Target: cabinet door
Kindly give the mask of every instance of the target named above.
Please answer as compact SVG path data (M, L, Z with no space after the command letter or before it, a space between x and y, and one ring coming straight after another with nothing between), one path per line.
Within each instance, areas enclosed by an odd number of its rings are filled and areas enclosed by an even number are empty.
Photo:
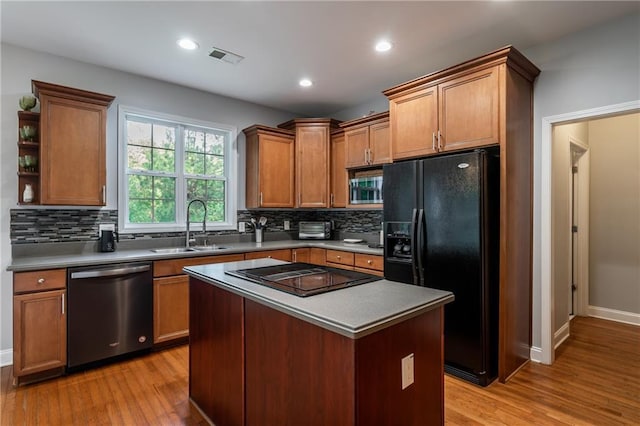
M310 258L309 263L319 265L325 265L326 263L326 249L318 248L311 248L310 251Z
M346 154L346 158L345 165L347 168L367 165L367 151L369 148L369 127L365 126L345 132Z
M106 107L84 102L50 96L42 94L40 98L41 106L41 157L40 161L41 177L41 203L52 205L68 205L101 206L106 205L106 168L105 159L106 137Z
M348 175L345 166L345 138L344 134L334 135L331 144L331 203L330 207L346 207L347 203L347 197Z
M433 137L437 132L438 125L437 114L437 89L435 85L421 90L390 100L390 125L392 149L392 156L394 160L398 159L416 157L432 154L438 152L434 148Z
M371 153L370 158L371 164L377 165L379 164L392 163L389 126L388 122L371 125L369 129L369 144Z
M270 135L259 135L259 182L258 207L294 207L294 139L292 138Z
M329 206L329 136L329 128L325 126L321 127L315 126L303 126L296 129L296 188L298 200L297 207L307 207L320 208Z
M155 278L153 281L153 292L154 302L153 306L154 326L154 344L165 342L189 336L189 279L187 275L180 275L175 277Z
M499 143L499 67L493 67L445 82L439 86L440 112L439 110L441 136L440 145L440 151L458 150Z
M310 248L300 248L298 249L292 249L292 262L309 263L310 261Z
M291 262L292 258L291 249L282 249L280 250L273 250L254 252L249 252L245 254L245 259L250 260L264 258L271 258Z
M13 345L13 370L16 377L66 366L66 319L65 290L55 290L14 296L13 303L14 318L13 331L14 340Z

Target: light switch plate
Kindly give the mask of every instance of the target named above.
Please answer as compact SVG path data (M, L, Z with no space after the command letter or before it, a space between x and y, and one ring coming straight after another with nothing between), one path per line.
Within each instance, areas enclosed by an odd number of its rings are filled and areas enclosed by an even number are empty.
M246 222L239 222L238 225L238 230L241 234L242 233L246 232L245 223Z
M290 221L288 220L284 220L284 228L285 232L286 230L290 230Z
M402 377L402 389L404 390L409 386L414 383L414 354L412 353L402 359L401 363Z

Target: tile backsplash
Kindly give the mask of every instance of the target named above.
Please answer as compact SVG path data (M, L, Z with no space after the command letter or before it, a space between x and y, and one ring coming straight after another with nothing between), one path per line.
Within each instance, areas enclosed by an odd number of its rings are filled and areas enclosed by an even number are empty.
M118 224L118 210L55 209L11 209L10 214L10 236L12 244L26 244L60 242L84 242L98 240L99 224ZM297 232L299 221L333 221L336 231L348 233L365 233L379 231L382 218L382 210L314 210L238 210L238 221L250 222L252 217L257 220L262 216L267 218L266 232L284 231L284 220L290 220L290 231ZM183 232L168 232L166 233L129 233L120 235L120 240L128 240L185 236ZM212 231L207 234L218 235L238 234L234 229L227 231ZM253 232L252 227L246 227L249 233Z

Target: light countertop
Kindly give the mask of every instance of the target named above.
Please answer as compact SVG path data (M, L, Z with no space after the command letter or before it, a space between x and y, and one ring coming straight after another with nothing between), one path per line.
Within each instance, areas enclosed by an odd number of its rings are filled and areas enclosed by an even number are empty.
M300 297L226 274L225 271L287 263L271 259L259 259L246 261L185 267L184 271L190 276L305 321L350 338L357 339L439 307L454 300L454 295L450 292L400 283L381 279L373 282L306 297Z
M71 253L63 251L59 253L56 249L55 244L48 244L50 253L41 253L31 256L14 257L7 270L16 272L106 264L139 261L150 261L167 259L232 254L270 250L303 248L308 247L315 247L334 250L340 250L373 255L383 255L383 249L370 248L365 244L348 244L338 240L282 240L259 243L249 242L220 243L225 249L210 251L196 251L180 253L156 253L148 249L120 249L113 252L85 252Z

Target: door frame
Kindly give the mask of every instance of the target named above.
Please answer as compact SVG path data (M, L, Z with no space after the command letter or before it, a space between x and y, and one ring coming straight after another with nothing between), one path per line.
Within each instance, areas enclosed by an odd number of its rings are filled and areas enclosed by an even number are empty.
M571 171L571 192L577 202L571 206L571 227L575 217L578 228L576 245L571 241L572 252L570 259L572 274L575 266L576 275L574 284L578 282L576 298L573 315L588 315L589 273L589 181L590 153L588 145L570 135L569 139L571 166L578 167L576 184ZM579 157L574 163L573 152L580 153ZM570 307L574 296L570 289ZM574 247L577 252L577 259L575 258ZM573 241L573 233L569 236Z
M553 365L554 357L554 333L555 327L553 315L554 301L552 283L551 255L552 245L551 219L552 173L552 157L553 125L606 117L640 110L640 100L628 102L551 116L542 117L541 144L540 173L540 247L533 253L539 253L540 259L540 267L533 274L539 273L538 277L534 277L534 282L540 282L540 334L541 338L539 352L533 348L531 358L538 360L545 364Z

